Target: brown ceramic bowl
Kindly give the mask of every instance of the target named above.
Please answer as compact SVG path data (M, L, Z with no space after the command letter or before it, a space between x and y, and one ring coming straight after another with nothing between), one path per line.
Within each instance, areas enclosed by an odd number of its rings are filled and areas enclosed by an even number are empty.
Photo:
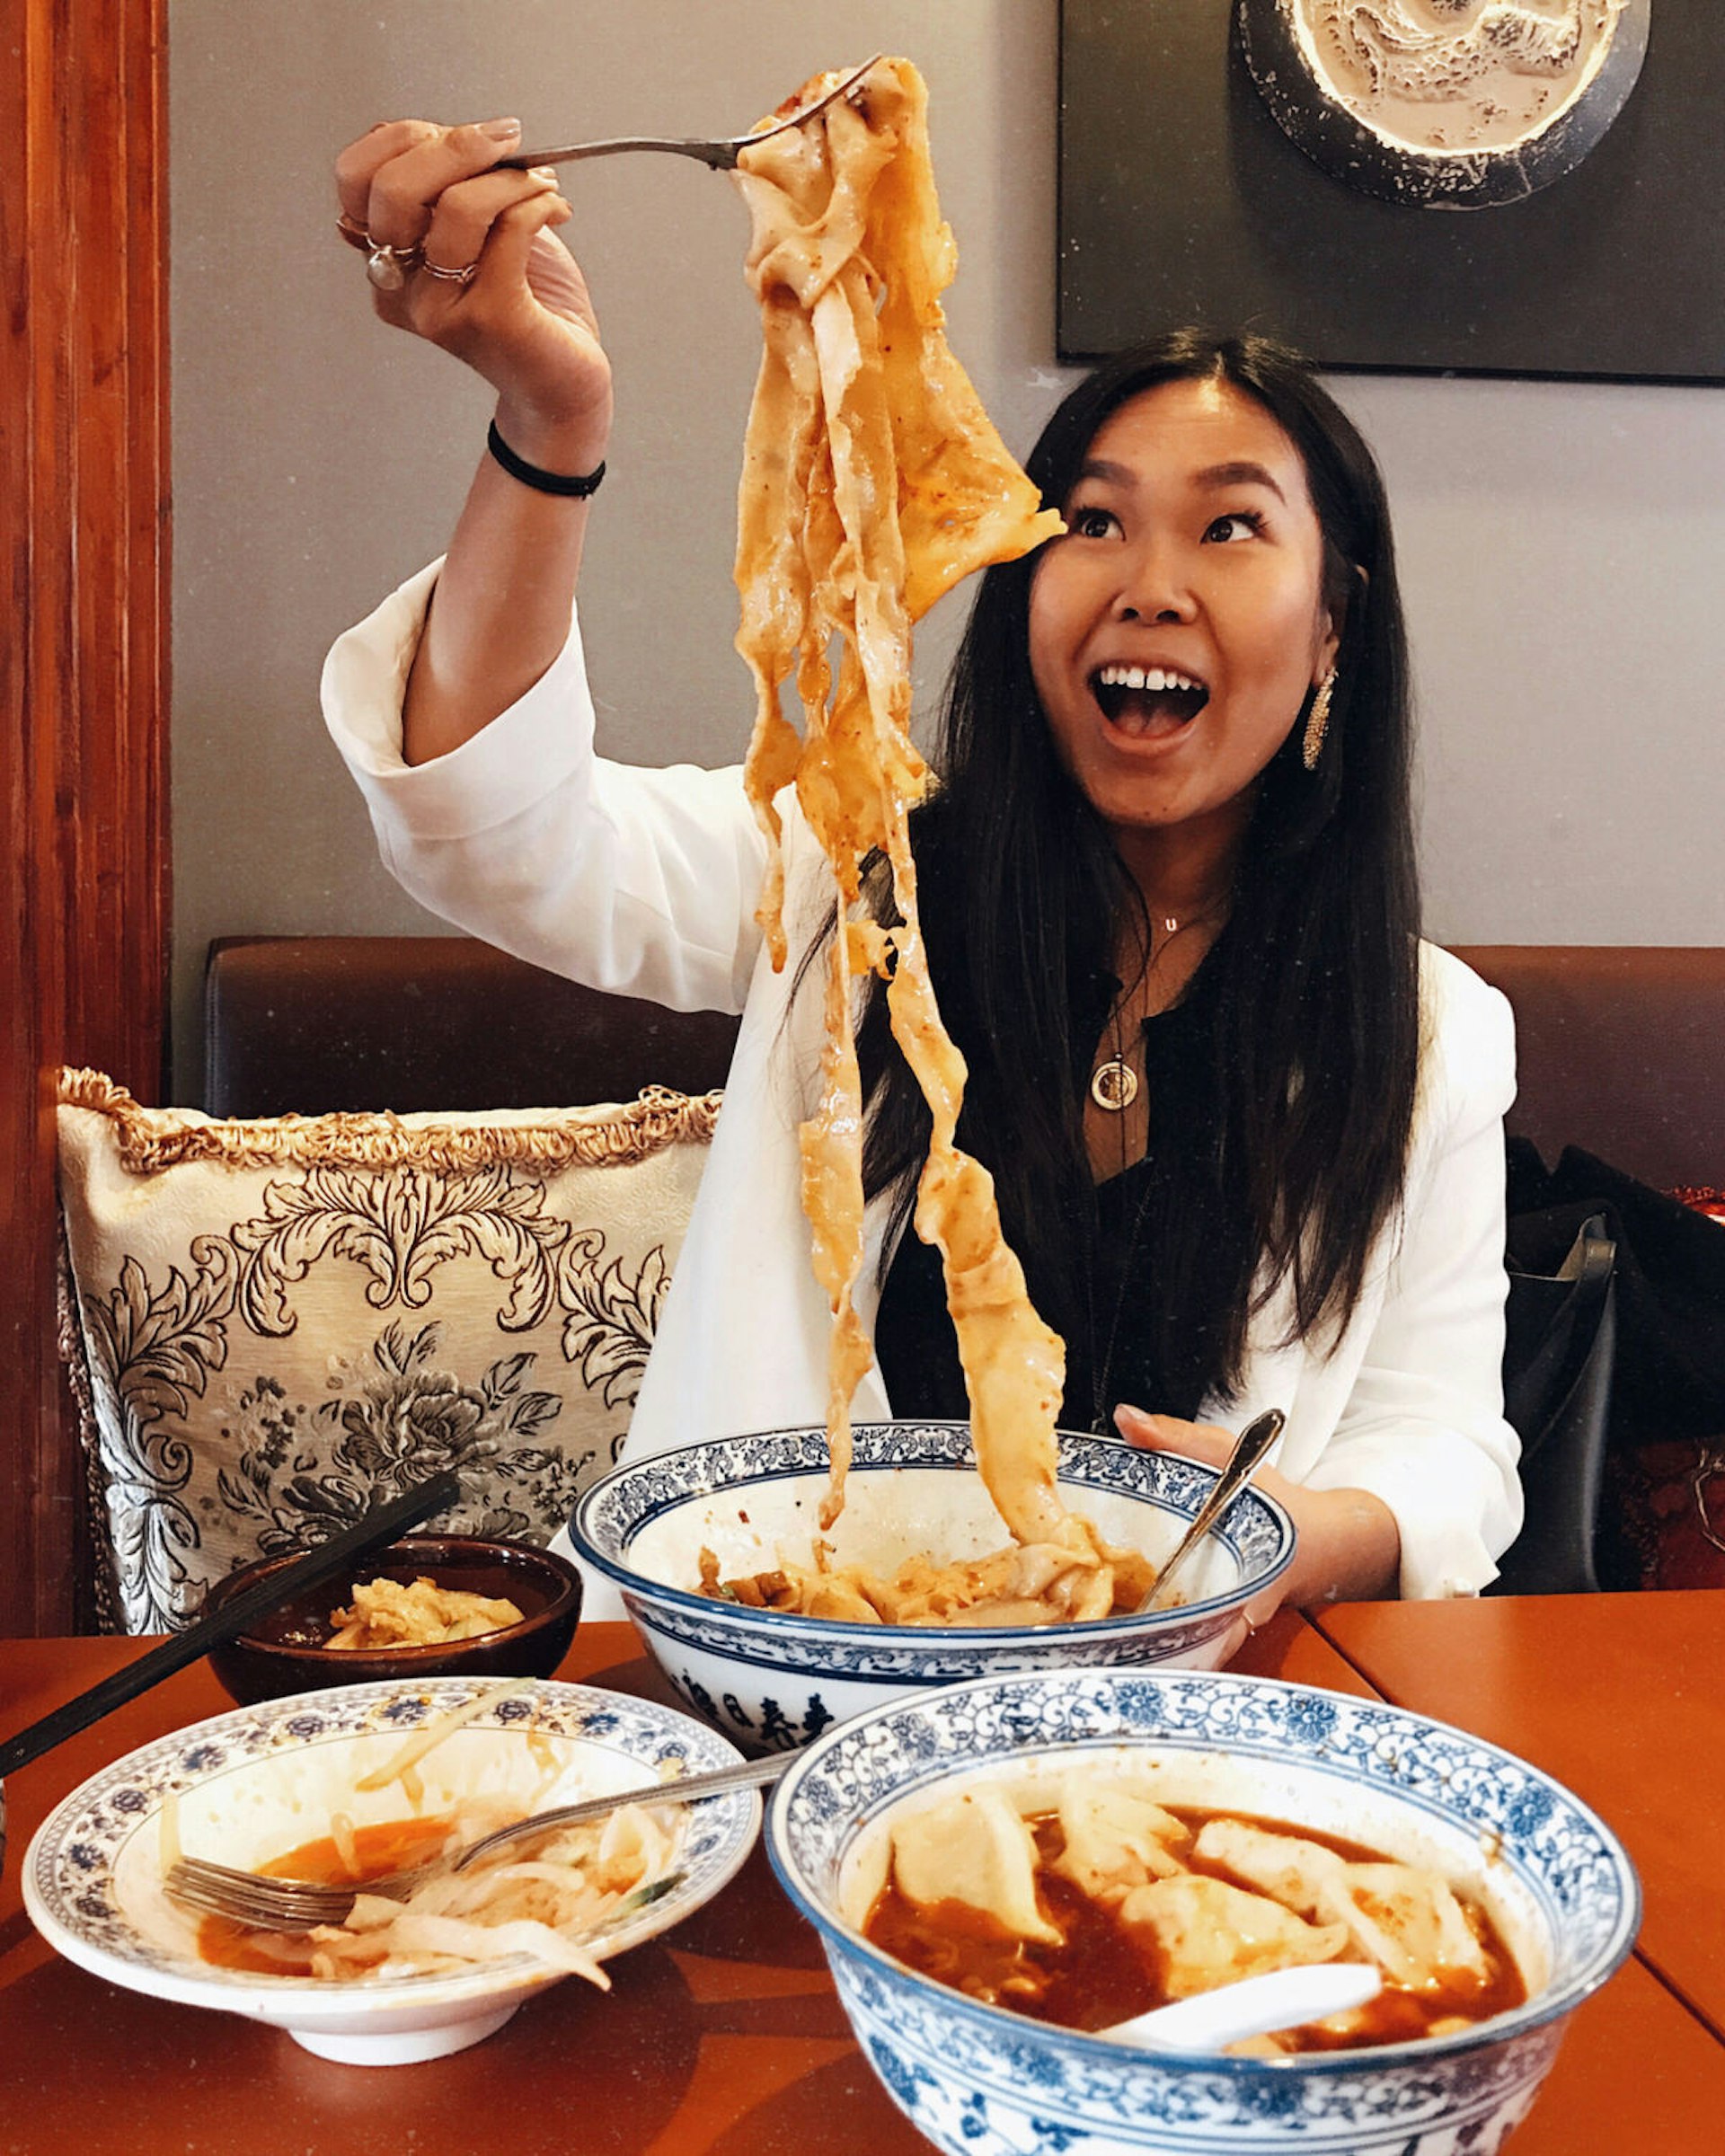
M371 1651L329 1648L331 1612L349 1600L354 1581L327 1583L259 1621L255 1629L210 1650L209 1662L223 1688L240 1704L336 1685L442 1675L550 1676L561 1663L575 1633L582 1595L582 1579L572 1564L544 1549L513 1542L456 1536L408 1537L358 1564L357 1581L389 1577L405 1585L427 1576L441 1587L510 1600L525 1613L521 1623L453 1643ZM259 1560L212 1587L206 1608L212 1613L242 1589L297 1562L296 1555Z

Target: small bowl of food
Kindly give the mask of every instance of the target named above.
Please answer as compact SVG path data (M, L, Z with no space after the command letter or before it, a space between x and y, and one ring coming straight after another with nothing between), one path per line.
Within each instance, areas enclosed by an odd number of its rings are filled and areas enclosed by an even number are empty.
M768 1815L770 1860L794 1905L817 1927L857 2040L895 2101L937 2148L969 2156L1082 2146L1089 2156L1208 2156L1223 2147L1436 2156L1496 2149L1531 2107L1570 2015L1626 1957L1640 1922L1640 1888L1625 1850L1596 1814L1537 1769L1464 1732L1383 1703L1250 1676L1094 1670L1001 1676L877 1709L822 1737L790 1764ZM1383 1987L1367 2006L1216 2052L1148 2051L1106 2031L1144 2011L1271 1970L1329 1962L1376 1965Z
M341 1684L441 1676L545 1676L554 1672L569 1649L579 1615L583 1584L576 1568L547 1550L509 1541L449 1535L407 1537L362 1562L352 1583L321 1586L280 1606L250 1630L210 1651L210 1665L225 1690L241 1704ZM298 1551L246 1566L211 1588L206 1609L213 1613L239 1593L300 1561Z
M65 1799L36 1833L24 1860L24 1904L39 1931L66 1957L104 1980L168 2001L236 2013L279 2026L318 2055L358 2064L410 2063L464 2048L499 2029L526 1999L573 1973L607 1989L604 1962L692 1914L732 1878L756 1842L761 1801L751 1789L715 1796L692 1807L655 1798L478 1857L467 1870L435 1874L402 1901L364 1894L365 1880L559 1805L663 1783L736 1763L736 1751L703 1725L659 1704L572 1683L437 1678L332 1690L242 1708L156 1741L103 1770ZM352 1881L360 1895L344 1922L313 1933L246 1929L184 1906L167 1891L167 1874L181 1856L327 1884Z
M1061 1436L1057 1489L1071 1521L1061 1543L1014 1544L978 1471L969 1426L959 1421L858 1424L841 1515L821 1525L829 1481L826 1430L807 1427L701 1443L615 1469L584 1493L570 1526L576 1551L615 1583L645 1644L681 1697L746 1750L787 1749L888 1698L1004 1670L1107 1666L1211 1667L1225 1656L1243 1606L1278 1577L1293 1558L1295 1529L1284 1508L1261 1492L1243 1490L1182 1568L1171 1607L1154 1606L1154 1578L1213 1488L1217 1471L1184 1458L1092 1436Z

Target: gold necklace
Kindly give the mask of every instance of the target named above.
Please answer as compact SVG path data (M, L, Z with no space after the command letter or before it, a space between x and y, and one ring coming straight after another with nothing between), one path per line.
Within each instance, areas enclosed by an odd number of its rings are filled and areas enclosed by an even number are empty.
M1090 1084L1091 1098L1099 1107L1114 1113L1122 1112L1135 1101L1140 1089L1139 1078L1122 1053L1122 1045L1117 1039L1116 1053L1095 1067Z
M1098 1107L1110 1113L1122 1113L1137 1100L1141 1088L1138 1074L1127 1056L1118 1005L1110 1021L1114 1038L1114 1053L1095 1066L1089 1086L1090 1096ZM1173 916L1164 916L1152 927L1160 926L1163 932L1161 945L1154 945L1141 978L1147 982L1157 963L1175 937L1189 929L1216 919L1218 908L1188 916L1183 922Z

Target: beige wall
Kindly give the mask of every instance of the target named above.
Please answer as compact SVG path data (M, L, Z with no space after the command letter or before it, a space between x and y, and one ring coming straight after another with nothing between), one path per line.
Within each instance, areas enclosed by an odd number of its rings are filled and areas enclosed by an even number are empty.
M336 241L328 165L337 146L382 115L522 116L529 144L628 131L703 132L745 125L809 73L883 49L910 53L930 80L938 172L963 261L949 309L954 341L1010 441L1024 448L1066 378L1052 365L1056 0L420 0L366 8L347 0L172 0L175 526L175 919L180 1095L196 1086L195 987L206 942L217 933L434 929L376 867L365 819L316 718L316 673L328 641L440 546L482 442L489 397L460 367L370 320L359 259ZM1725 753L1703 627L1716 628L1725 548L1725 393L1698 389L1349 376L1335 384L1385 462L1403 554L1423 714L1425 860L1431 931L1448 941L1725 941L1725 879L1716 871ZM739 270L744 217L728 181L683 160L631 158L588 165L565 181L579 212L567 234L584 257L618 370L620 418L583 600L605 747L643 762L732 757L747 738L748 685L730 646L732 493L758 338ZM953 626L936 618L924 638L922 673L936 680Z

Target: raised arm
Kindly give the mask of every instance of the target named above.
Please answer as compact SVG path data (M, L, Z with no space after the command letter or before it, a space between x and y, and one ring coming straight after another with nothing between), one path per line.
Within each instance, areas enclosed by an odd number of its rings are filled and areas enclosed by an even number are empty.
M344 231L358 243L411 252L399 289L372 289L375 310L387 323L426 339L473 367L497 390L496 429L515 455L544 472L573 478L592 473L605 457L612 411L610 369L581 270L553 233L573 214L550 172L497 171L494 161L518 147L519 128L512 119L450 128L409 119L382 123L343 151L335 167ZM482 455L448 551L406 691L402 750L408 764L423 764L461 745L515 702L548 669L567 638L589 508L588 499L538 490Z

